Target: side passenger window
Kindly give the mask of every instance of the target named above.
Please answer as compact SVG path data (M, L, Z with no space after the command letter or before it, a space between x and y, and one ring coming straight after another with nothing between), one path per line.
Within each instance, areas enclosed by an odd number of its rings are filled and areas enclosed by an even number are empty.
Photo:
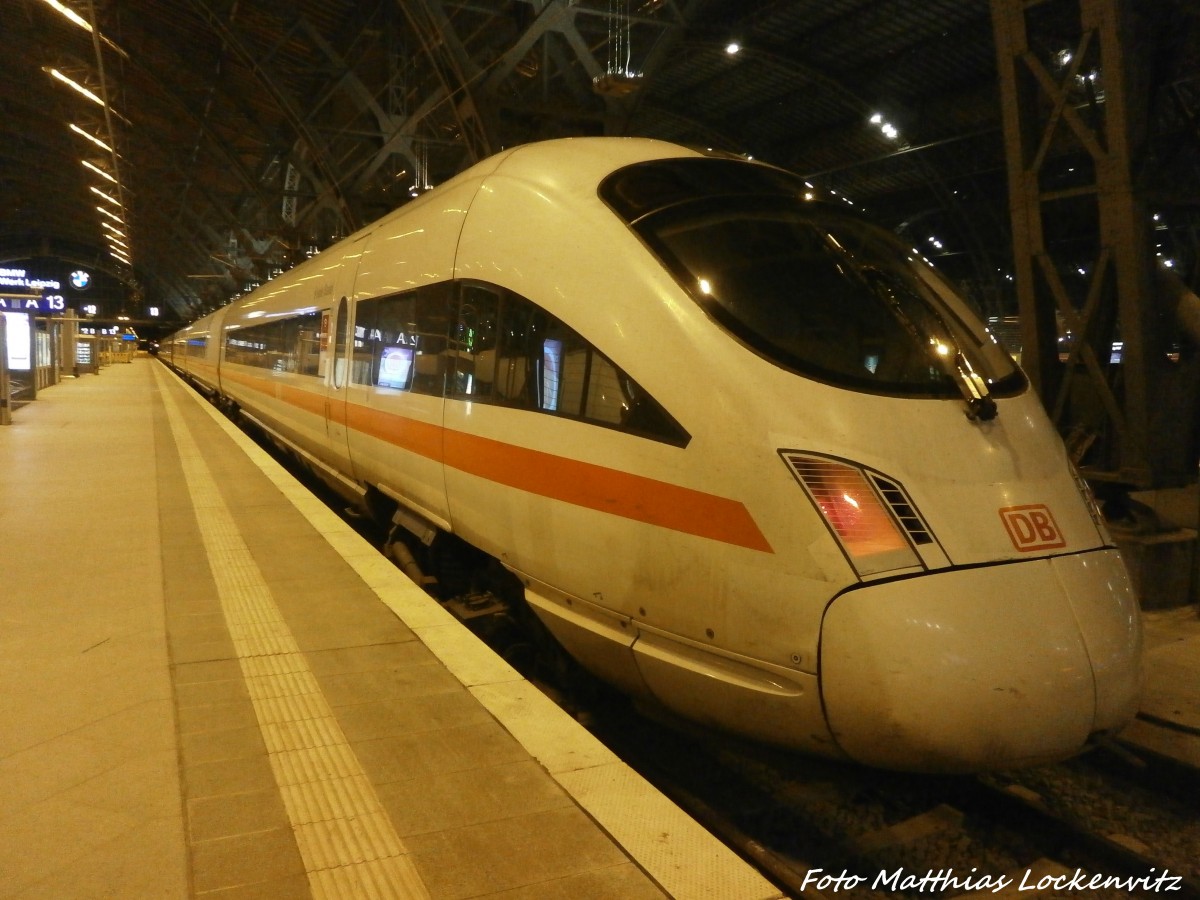
M588 421L684 447L691 438L657 402L572 329L529 300L496 286L464 282L460 288L459 316L451 337L455 355L455 369L448 395L475 401L539 411Z
M497 397L495 381L497 358L498 324L504 299L499 291L472 284L463 284L460 289L458 320L452 334L455 367L448 394L455 397L467 397L480 400L490 400Z
M424 287L398 294L358 301L353 348L352 380L356 383L386 389L442 396L451 363L447 338L451 315L452 285L444 283Z
M317 311L270 322L244 327L229 327L225 333L225 353L228 362L281 372L318 375L323 314Z

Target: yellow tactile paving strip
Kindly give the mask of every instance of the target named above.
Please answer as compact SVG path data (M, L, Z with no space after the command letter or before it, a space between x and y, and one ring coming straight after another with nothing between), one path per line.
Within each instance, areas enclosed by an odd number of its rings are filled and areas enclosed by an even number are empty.
M424 898L430 896L339 725L239 531L175 401L165 386L162 395L231 637L268 750L268 757L296 838L315 898L379 896L401 898ZM155 368L160 384L167 376Z

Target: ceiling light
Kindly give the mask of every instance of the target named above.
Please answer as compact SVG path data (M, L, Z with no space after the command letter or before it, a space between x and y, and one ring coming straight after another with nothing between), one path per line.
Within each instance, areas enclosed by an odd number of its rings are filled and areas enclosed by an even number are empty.
M95 186L91 186L90 190L98 195L105 200L117 207L122 208L121 202L107 194Z
M85 20L75 12L56 0L43 0L49 5L73 23L89 32L93 30L91 24Z
M725 50L728 55L736 55L742 49L740 44L736 42L731 42L726 46Z
M69 124L69 128L73 131L91 142L103 150L109 153L115 153L112 147L89 133L83 129L73 124Z
M74 11L67 7L57 0L43 0L49 5L74 24L90 33L94 32L93 26ZM120 47L108 38L101 34L99 39L128 60L128 54Z
M103 107L106 105L104 100L87 88L79 84L55 68L43 69L48 72L51 76L64 83L93 102Z
M117 180L114 176L88 161L86 160L81 160L82 164L87 168L100 175L112 183L117 184Z
M97 205L96 210L124 227L125 224L121 218L103 207ZM94 187L93 190L97 190Z

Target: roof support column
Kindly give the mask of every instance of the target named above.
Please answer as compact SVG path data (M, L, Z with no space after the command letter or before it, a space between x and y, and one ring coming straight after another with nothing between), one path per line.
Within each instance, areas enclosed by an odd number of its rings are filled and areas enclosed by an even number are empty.
M1131 0L991 0L1000 78L1016 282L1023 341L1023 365L1077 459L1089 452L1089 475L1146 487L1161 480L1163 460L1151 453L1152 412L1164 354L1156 319L1149 218L1134 186L1132 156L1145 134L1141 84L1137 83L1122 42L1133 40ZM1120 363L1111 360L1113 340L1123 341ZM1068 337L1066 367L1060 362L1060 336ZM1063 46L1047 47L1049 36L1069 35Z

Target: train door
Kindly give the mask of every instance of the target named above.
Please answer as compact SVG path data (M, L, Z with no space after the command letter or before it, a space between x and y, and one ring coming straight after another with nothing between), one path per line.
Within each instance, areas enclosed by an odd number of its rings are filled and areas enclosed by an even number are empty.
M367 240L364 236L350 246L344 255L333 284L336 300L330 312L330 323L324 330L329 349L329 356L325 370L325 414L327 438L333 465L349 477L354 478L353 464L350 453L348 434L350 369L354 357L353 342L353 287L358 265Z

